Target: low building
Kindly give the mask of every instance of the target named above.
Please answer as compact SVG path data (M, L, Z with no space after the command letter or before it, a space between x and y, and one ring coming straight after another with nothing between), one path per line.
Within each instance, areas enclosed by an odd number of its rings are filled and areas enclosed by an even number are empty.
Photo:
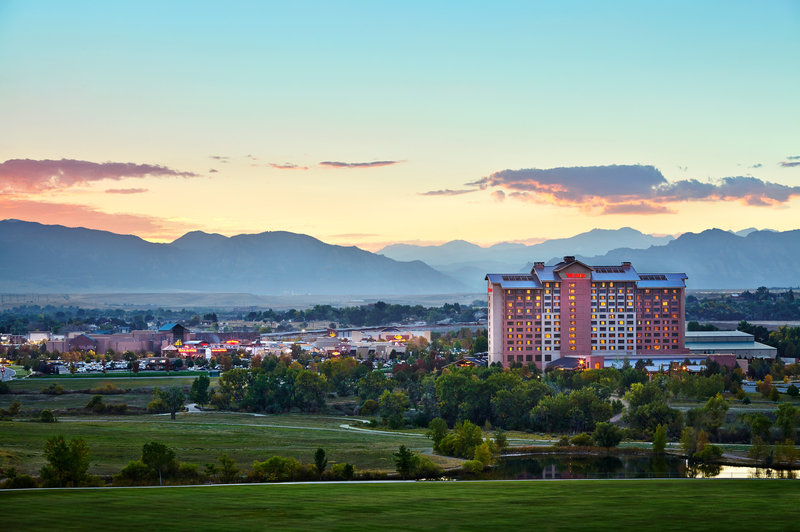
M732 354L741 359L763 358L772 359L777 358L777 348L756 342L753 335L742 331L690 331L685 333L685 346L693 354Z

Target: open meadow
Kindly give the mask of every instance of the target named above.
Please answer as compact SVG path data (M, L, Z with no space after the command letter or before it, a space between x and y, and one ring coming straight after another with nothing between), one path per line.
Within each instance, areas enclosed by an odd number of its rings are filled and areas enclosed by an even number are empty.
M357 470L395 471L392 455L401 444L420 452L430 452L432 443L419 432L415 433L362 430L342 426L362 425L355 419L302 415L259 416L231 413L180 413L176 421L170 421L169 415L105 416L62 418L54 424L25 421L3 422L0 426L0 452L4 465L16 467L21 473L36 474L44 463L43 446L48 438L61 433L67 439L82 437L91 451L90 474L109 475L119 472L129 461L139 459L143 444L156 440L174 449L178 460L200 466L214 461L225 452L243 469L249 468L255 460L263 461L275 455L295 458L301 462L312 462L316 448L325 448L332 464L346 462L353 464ZM459 460L432 455L433 460L443 466L459 464Z
M779 480L640 480L598 481L345 483L248 485L198 487L26 490L0 492L3 509L3 525L6 530L49 530L58 522L58 530L85 530L101 528L109 530L180 530L203 531L248 530L490 530L518 529L607 531L632 530L691 531L695 530L758 531L797 530L796 511L800 498L795 482Z

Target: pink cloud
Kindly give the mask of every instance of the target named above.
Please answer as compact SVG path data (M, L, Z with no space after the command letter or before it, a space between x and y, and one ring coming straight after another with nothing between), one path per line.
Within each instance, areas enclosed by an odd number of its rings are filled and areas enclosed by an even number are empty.
M360 168L379 167L399 164L403 161L383 161L361 162L354 162L354 163L335 161L324 161L319 163L320 166L324 166L336 168Z
M50 160L11 159L0 164L0 191L8 193L31 193L72 187L106 179L117 180L128 178L141 178L149 176L166 177L198 177L195 173L178 171L158 165L110 162L100 163L70 159Z
M273 163L269 163L270 167L281 170L308 170L308 167L295 164L286 162L288 163L281 164Z
M12 218L49 224L64 224L114 232L122 234L134 234L146 239L167 241L175 238L194 228L187 225L152 216L129 214L113 214L100 211L83 205L33 201L4 196L0 196L0 208L3 218Z
M145 193L150 189L142 188L121 188L119 189L109 189L105 190L105 193L112 194L134 194Z

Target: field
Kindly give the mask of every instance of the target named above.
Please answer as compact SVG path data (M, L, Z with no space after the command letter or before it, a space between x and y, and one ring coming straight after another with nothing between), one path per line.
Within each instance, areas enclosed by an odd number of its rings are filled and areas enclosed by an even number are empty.
M173 422L168 415L65 417L55 424L20 421L0 423L0 452L4 465L17 467L21 473L36 474L44 463L43 448L46 439L59 433L66 438L83 437L91 451L90 473L107 476L116 473L130 461L140 458L142 445L150 441L158 441L175 449L178 460L202 466L215 461L220 454L228 453L242 469L249 469L255 459L261 461L275 455L290 456L306 463L312 463L314 451L320 447L326 450L331 463L348 462L355 465L357 469L394 472L392 454L401 444L418 451L429 452L432 443L422 435L422 431L398 433L349 429L340 425L361 425L354 419L303 415L257 416L245 414L183 413ZM434 455L433 460L443 466L456 465L461 461Z
M58 523L58 530L106 529L113 530L216 530L493 530L516 529L601 531L636 530L749 530L797 530L796 509L800 501L800 492L793 481L771 480L656 480L634 481L449 482L286 484L140 489L26 490L0 493L3 510L3 527L8 530L48 530Z

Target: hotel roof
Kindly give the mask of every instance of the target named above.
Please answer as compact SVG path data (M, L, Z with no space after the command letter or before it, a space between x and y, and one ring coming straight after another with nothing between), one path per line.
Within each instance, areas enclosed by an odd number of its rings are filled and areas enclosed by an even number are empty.
M601 282L635 282L638 288L685 288L686 273L638 273L630 263L624 262L620 265L604 265L594 266L588 265L571 257L565 257L564 261L552 266L548 266L541 262L535 263L530 275L522 274L510 274L490 273L484 278L492 284L498 284L503 288L541 288L544 282L556 282L565 278L560 272L568 267L575 265L582 266L590 271L592 281Z

